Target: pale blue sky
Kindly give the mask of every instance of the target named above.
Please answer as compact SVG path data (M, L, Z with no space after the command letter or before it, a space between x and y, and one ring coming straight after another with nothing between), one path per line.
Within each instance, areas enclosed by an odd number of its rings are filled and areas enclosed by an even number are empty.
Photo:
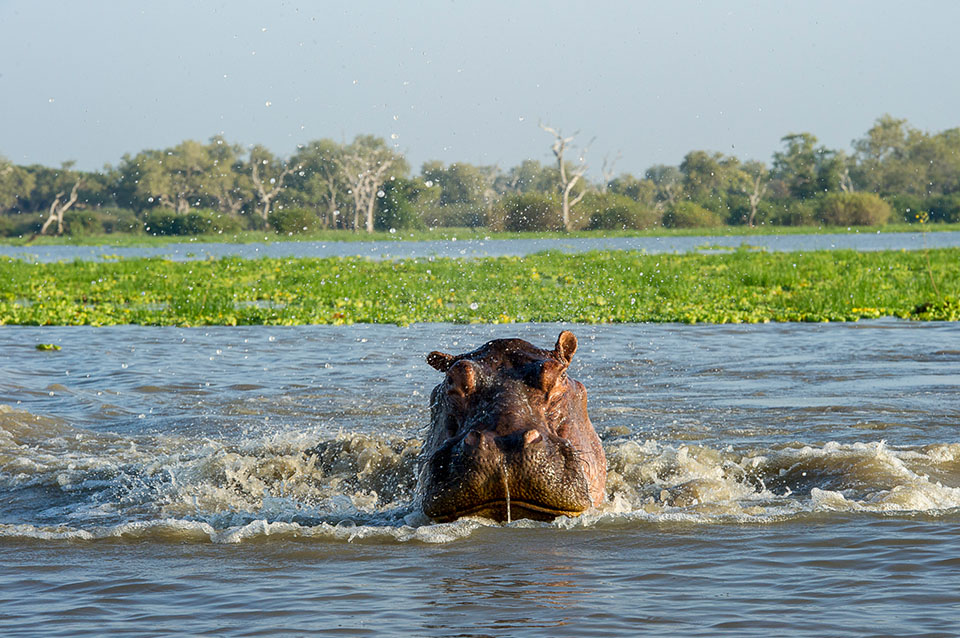
M117 163L123 154L223 133L232 143L261 143L286 157L301 143L324 137L347 141L360 132L381 135L406 154L415 171L428 159L512 166L527 158L550 160L550 137L536 126L540 120L591 143L587 157L596 177L604 156L622 155L616 168L638 174L654 163L678 164L688 150L705 149L768 161L785 133L810 131L829 147L847 149L883 112L906 118L916 127L933 132L960 125L959 39L960 2L526 2L502 0L423 2L101 1L0 0L0 153L15 162L54 165L72 158L84 170Z

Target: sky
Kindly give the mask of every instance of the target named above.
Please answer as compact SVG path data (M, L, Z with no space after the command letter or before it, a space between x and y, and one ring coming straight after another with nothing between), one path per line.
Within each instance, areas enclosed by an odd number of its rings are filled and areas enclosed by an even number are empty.
M263 144L280 156L290 156L299 145L322 137L347 142L360 133L381 136L406 157L415 172L427 160L511 167L526 159L550 162L552 137L537 126L541 122L572 136L596 179L604 163L638 176L654 164L679 164L690 150L709 150L769 162L788 133L811 132L828 148L848 150L886 112L930 133L960 126L960 84L955 76L960 53L960 3L863 1L747 2L540 1L296 2L267 1L0 0L0 154L16 163L54 166L71 159L84 171L117 164L124 154L171 147L186 139L207 140L218 133L241 145Z

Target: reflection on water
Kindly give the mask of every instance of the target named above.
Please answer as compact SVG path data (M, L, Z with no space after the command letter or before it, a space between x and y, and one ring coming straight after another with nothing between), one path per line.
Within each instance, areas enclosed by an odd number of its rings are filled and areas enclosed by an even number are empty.
M6 327L0 330L0 587L16 594L14 603L0 602L0 634L81 636L119 633L221 635L660 635L862 635L865 622L885 635L949 635L957 632L955 580L960 524L960 329L954 324L884 320L854 324L730 326L622 325L449 325L191 329ZM602 436L609 463L608 504L578 519L500 526L478 518L431 525L414 508L413 475L430 390L440 377L422 359L432 349L462 353L496 337L518 336L549 346L564 326L581 338L571 373L588 387L591 418ZM58 343L60 352L38 352L35 343Z

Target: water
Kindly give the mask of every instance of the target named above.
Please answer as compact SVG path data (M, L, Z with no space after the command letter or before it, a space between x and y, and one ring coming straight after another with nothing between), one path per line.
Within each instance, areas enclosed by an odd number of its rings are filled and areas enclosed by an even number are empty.
M653 237L539 239L481 239L471 240L331 242L299 241L239 244L194 242L161 246L0 246L0 256L45 262L145 257L162 257L177 261L200 260L233 256L246 258L339 257L357 256L373 259L396 259L429 257L472 258L506 256L523 256L544 251L575 253L599 250L641 250L652 254L682 252L729 250L744 246L778 252L847 249L866 251L955 247L960 245L960 231L926 233L854 233L844 234L800 235Z
M948 636L960 633L960 436L960 326L884 320L851 324L728 326L621 325L379 326L269 328L3 327L0 333L0 548L0 636L184 635L210 636L391 635L532 636L635 635ZM413 471L430 390L441 376L422 361L428 351L464 352L496 337L519 336L549 347L564 326L581 338L571 373L589 388L591 418L603 438L610 468L607 505L580 518L546 524L520 520L503 526L477 519L432 525L412 508ZM58 343L60 352L37 352L37 343Z

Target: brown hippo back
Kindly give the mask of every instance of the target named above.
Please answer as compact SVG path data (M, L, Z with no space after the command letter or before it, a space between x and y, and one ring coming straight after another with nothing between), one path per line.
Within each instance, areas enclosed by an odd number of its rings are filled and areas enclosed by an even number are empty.
M418 489L422 510L434 520L447 521L466 515L481 515L500 521L521 518L550 520L560 515L576 516L605 499L606 463L602 447L588 417L585 387L565 374L578 343L570 331L562 331L553 350L542 350L521 339L497 339L470 353L455 356L433 351L427 358L431 366L445 373L444 381L434 388L431 397L431 422L419 468Z

